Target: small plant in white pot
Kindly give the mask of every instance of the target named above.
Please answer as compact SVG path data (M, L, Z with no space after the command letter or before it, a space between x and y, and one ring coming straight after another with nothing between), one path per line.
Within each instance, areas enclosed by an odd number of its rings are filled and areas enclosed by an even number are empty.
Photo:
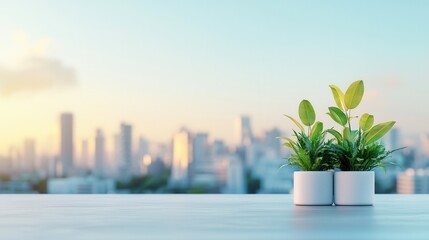
M339 165L341 171L335 172L334 179L334 203L337 205L373 205L375 192L374 187L374 169L379 167L385 170L385 165L390 163L384 161L392 152L400 149L389 151L378 141L395 125L394 121L385 122L373 126L374 122L374 116L366 113L360 116L358 127L353 131L351 121L355 118L359 118L359 116L353 116L351 110L355 109L361 102L364 92L364 84L361 79L352 83L347 90L345 94L335 85L330 85L337 107L329 107L328 115L343 128L341 133L333 129L326 130L333 135L335 140L330 146Z
M294 134L293 137L297 139L282 137L284 141L283 146L290 148L293 152L288 159L288 163L282 166L295 166L302 170L294 172L294 205L333 205L333 171L328 171L334 168L333 163L334 159L331 155L330 141L325 141L326 132L323 128L323 123L315 121L316 117L313 106L308 100L302 100L299 106L299 116L302 123L290 116L286 115L289 118L297 125L299 131L293 130Z

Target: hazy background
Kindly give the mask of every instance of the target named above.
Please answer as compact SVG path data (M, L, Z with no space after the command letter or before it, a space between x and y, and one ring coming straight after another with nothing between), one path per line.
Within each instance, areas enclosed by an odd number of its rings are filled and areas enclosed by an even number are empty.
M118 122L125 120L136 125L136 132L156 141L167 141L178 128L185 125L195 130L206 130L213 136L232 142L233 128L232 121L238 115L244 113L252 116L255 130L276 126L288 129L292 126L281 114L296 114L297 105L303 97L312 101L321 119L327 120L323 112L333 103L328 85L333 83L345 88L352 80L363 79L366 85L366 93L361 109L376 115L376 121L395 120L404 134L416 134L429 131L425 122L429 115L428 101L429 77L429 30L426 26L429 21L429 1L165 1L18 1L1 1L0 8L0 152L5 152L10 145L17 144L25 137L36 138L42 151L56 151L58 112L69 111L75 113L77 138L93 137L93 128L102 127L109 135L118 129Z

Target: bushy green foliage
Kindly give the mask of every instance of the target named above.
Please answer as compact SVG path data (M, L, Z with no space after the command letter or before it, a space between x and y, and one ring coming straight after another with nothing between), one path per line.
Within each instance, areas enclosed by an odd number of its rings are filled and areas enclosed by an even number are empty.
M385 169L385 164L392 164L394 163L384 161L394 152L403 148L389 151L378 141L391 130L395 123L394 121L385 122L374 125L374 116L368 113L362 114L362 117L352 115L351 110L357 108L363 98L364 92L364 84L361 79L352 83L344 94L339 87L330 84L330 86L336 105L328 108L329 112L327 114L337 123L343 128L341 132L334 129L323 130L323 124L315 121L316 116L313 107L309 101L304 100L300 103L298 112L301 122L290 116L285 115L295 123L300 130L299 132L294 131L294 139L283 137L284 142L283 146L290 148L293 152L288 160L288 163L282 166L295 166L305 171L322 171L335 168L339 168L344 171L369 171L378 167ZM359 127L353 131L351 123L353 119L359 119ZM331 140L326 140L326 133L330 133L334 138Z
M323 128L323 123L314 121L316 116L313 108L311 104L308 100L304 100L300 103L299 110L299 116L302 124L292 117L285 115L297 125L300 130L299 132L293 131L295 140L287 137L282 137L284 141L283 146L290 148L293 152L288 159L288 163L282 166L295 166L304 171L323 171L335 168L335 162L333 162L332 151L330 147L331 141L325 141L326 132ZM303 125L307 126L307 131L306 133Z
M361 116L359 122L359 128L356 130L352 130L351 120L355 118L359 118L359 116L353 116L350 111L356 108L360 103L364 93L364 84L361 79L352 83L347 90L345 94L335 85L330 86L337 107L329 107L328 115L336 122L342 126L343 130L341 133L333 129L326 130L335 137L335 141L331 146L332 151L340 169L344 171L370 171L377 167L385 169L385 165L390 163L383 161L395 151L400 149L389 151L378 141L391 130L395 123L394 121L385 122L373 126L374 122L374 116L366 113Z
M370 144L363 144L362 132L360 130L354 134L352 139L342 139L335 144L331 144L330 148L331 147L334 158L341 170L346 171L370 171L375 168L379 167L385 170L385 164L394 164L391 162L387 162L383 161L394 151L387 151L384 146L378 142Z
M298 132L298 133L294 131L294 137L295 135L298 141L289 141L283 144L283 145L291 148L294 153L289 157L288 161L288 165L299 167L301 170L308 171L323 171L335 168L336 163L331 148L331 141L325 142L325 137L326 133L325 131L320 134L313 136L309 136L302 132Z

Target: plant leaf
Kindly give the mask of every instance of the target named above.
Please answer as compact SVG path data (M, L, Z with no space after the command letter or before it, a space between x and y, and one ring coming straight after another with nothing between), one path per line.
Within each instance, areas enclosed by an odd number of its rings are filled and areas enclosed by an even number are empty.
M351 132L349 128L347 127L346 126L343 130L343 138L349 141L351 141Z
M302 100L299 106L299 116L302 122L305 126L310 126L314 124L315 120L315 112L313 107L309 101L305 99L303 100Z
M367 113L366 113L362 115L359 122L359 125L362 130L365 131L369 130L373 125L374 121L374 116Z
M345 106L349 109L353 109L357 107L361 101L364 93L364 84L362 80L359 80L352 83L347 90L345 94L344 99Z
M341 90L340 88L335 85L329 85L329 87L330 87L335 101L339 109L345 110L344 107L344 94Z
M316 122L312 128L311 133L310 131L310 136L311 138L315 137L320 136L321 133L322 135L323 127L323 123L321 122Z
M337 131L333 129L328 129L327 132L334 136L337 140L337 142L341 142L342 138L341 134Z
M388 132L389 132L394 125L395 123L395 121L388 121L390 122L381 123L376 125L369 130L366 135L365 140L366 144L371 144L379 140Z
M303 128L302 124L300 124L297 120L290 116L286 115L285 116L287 117L292 121L299 127L302 132L305 132L304 127Z
M291 138L285 137L280 137L280 139L290 142L294 142Z
M329 107L329 114L328 114L334 121L338 123L342 126L346 125L347 123L347 117L345 113L340 109L336 107Z

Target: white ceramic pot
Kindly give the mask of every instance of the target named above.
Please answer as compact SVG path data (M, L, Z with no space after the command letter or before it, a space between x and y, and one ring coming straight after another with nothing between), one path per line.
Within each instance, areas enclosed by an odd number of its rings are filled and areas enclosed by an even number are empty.
M334 183L335 205L373 205L374 197L375 192L374 171L341 171L335 172Z
M293 192L294 196L294 205L333 205L333 172L329 171L298 171L294 173L294 188Z

